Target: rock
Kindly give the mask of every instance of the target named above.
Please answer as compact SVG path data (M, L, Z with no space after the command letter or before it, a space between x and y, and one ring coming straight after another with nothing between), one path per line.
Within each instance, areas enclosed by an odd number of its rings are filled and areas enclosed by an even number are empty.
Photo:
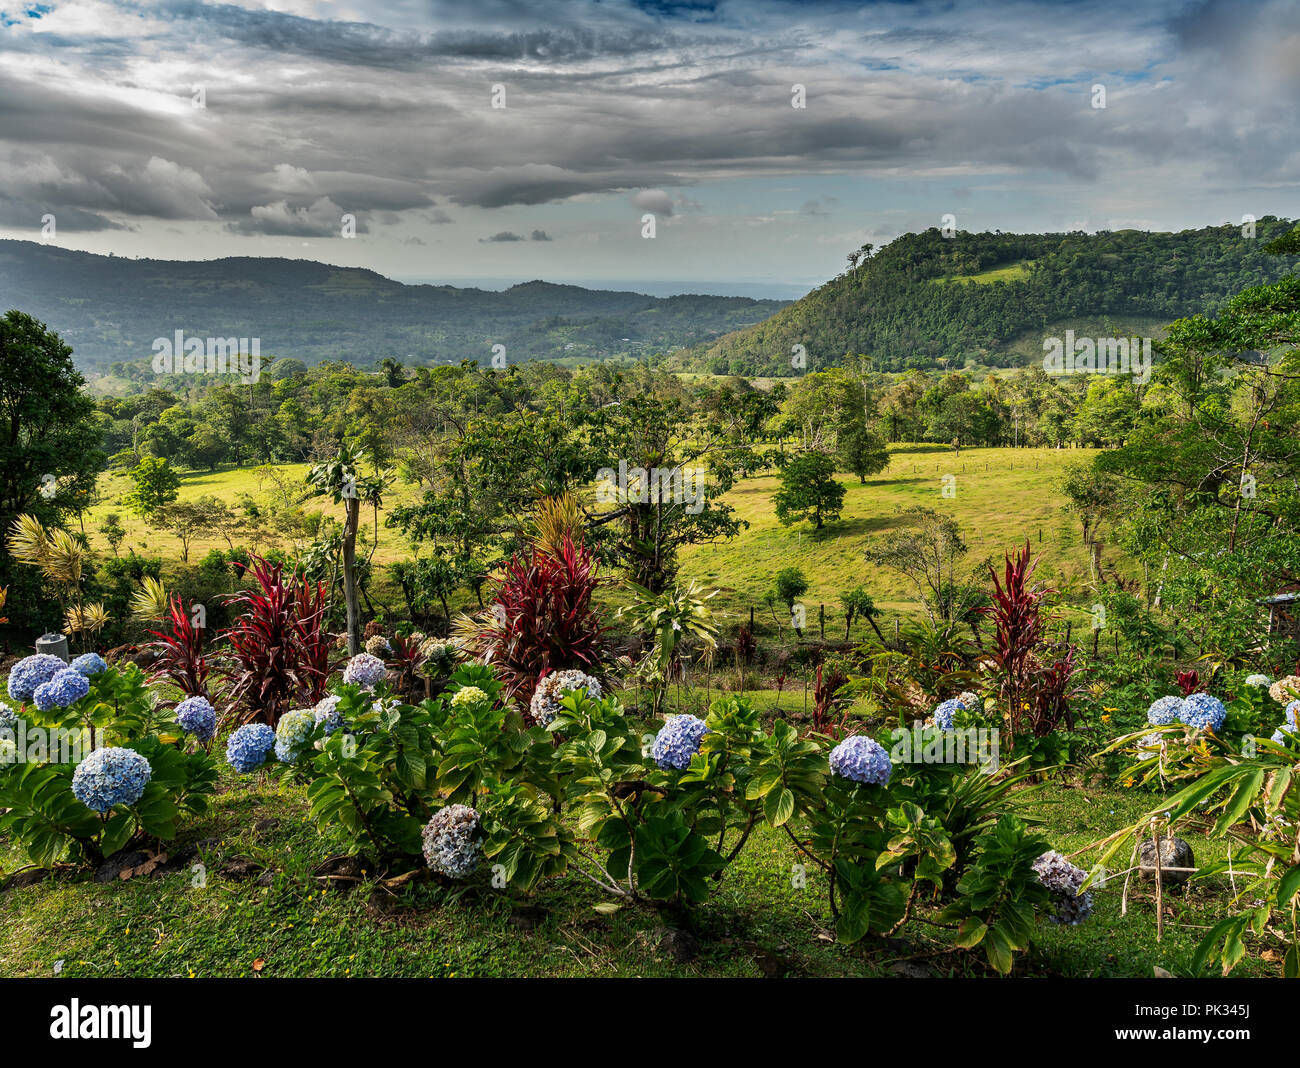
M1169 871L1168 868L1195 868L1196 864L1190 845L1180 837L1162 836L1160 843L1160 861L1162 882L1167 885L1178 885L1186 882L1191 877L1192 871ZM1156 874L1156 853L1154 839L1146 839L1141 844L1139 851L1140 875L1145 880L1154 881Z
M673 928L662 928L658 945L660 950L667 954L675 963L684 964L693 961L699 955L699 943L695 936L684 930Z
M253 879L261 875L264 870L263 866L247 857L237 857L229 859L218 869L218 873L227 878L239 881Z
M891 972L896 976L906 978L932 978L935 973L929 966L922 962L911 960L901 960L891 965Z
M545 911L537 906L518 905L513 909L509 918L509 923L521 931L528 932L535 930L545 917Z
M94 876L94 881L98 883L106 883L120 879L121 871L136 868L150 859L148 853L137 851L126 853L118 853L104 861L97 869Z
M6 891L34 885L48 878L54 874L51 870L43 868L31 868L16 873L0 886L0 890Z
M282 821L278 818L266 818L256 822L253 829L257 832L262 833L266 833L274 830L278 828Z

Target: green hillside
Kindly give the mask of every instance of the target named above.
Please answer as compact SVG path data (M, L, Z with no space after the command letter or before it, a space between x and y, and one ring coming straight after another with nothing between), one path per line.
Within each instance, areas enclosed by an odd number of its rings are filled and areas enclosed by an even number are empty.
M1172 233L1131 231L1056 234L960 233L947 239L936 229L907 234L873 253L864 245L859 264L759 324L676 354L675 363L682 369L748 375L789 374L792 346L804 345L809 369L836 365L845 354L870 354L876 370L896 371L943 366L1019 367L1040 350L1043 337L1068 328L1106 328L1105 337L1135 333L1158 338L1153 326L1196 313L1210 314L1228 297L1245 287L1275 281L1295 267L1296 257L1265 254L1263 245L1289 230L1293 222L1268 216L1258 223L1255 239L1244 238L1238 226L1226 225Z
M259 338L262 357L290 357L309 364L342 359L366 367L387 356L411 365L491 360L493 344L503 344L511 364L529 359L589 360L634 357L704 342L766 318L787 302L689 294L666 298L534 281L502 291L400 283L369 270L334 266L308 260L245 257L191 262L101 256L23 241L0 241L0 312L16 307L54 325L74 349L79 366L107 374L117 362L133 363L146 379L152 341L181 329L191 336Z

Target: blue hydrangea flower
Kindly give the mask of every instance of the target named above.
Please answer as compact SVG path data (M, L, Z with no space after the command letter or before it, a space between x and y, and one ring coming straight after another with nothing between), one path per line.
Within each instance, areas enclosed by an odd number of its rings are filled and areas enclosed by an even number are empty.
M88 694L90 686L87 677L71 668L66 668L56 674L48 681L37 687L33 696L34 702L40 711L47 711L53 708L66 708Z
M1171 695L1157 699L1149 708L1147 715L1148 723L1154 726L1162 726L1171 724L1180 720L1183 703L1183 698Z
M298 760L307 745L307 740L314 730L316 721L314 710L305 709L287 711L281 718L275 733L275 753L278 760L283 763L293 763Z
M892 763L884 747L873 739L858 734L847 738L832 749L828 760L833 773L855 782L872 785L886 785L892 774Z
M71 661L70 668L88 677L98 674L106 670L108 665L98 654L91 652L80 655Z
M17 713L6 703L0 701L0 729L16 730L18 719Z
M182 729L191 734L200 742L210 741L216 732L216 710L207 698L200 696L192 696L179 703L176 708L176 719Z
M1281 725L1277 731L1271 736L1271 740L1275 743L1281 745L1288 745L1300 740L1300 727L1293 722L1289 722Z
M329 695L315 705L313 711L315 722L323 725L324 732L327 736L333 733L344 725L343 715L336 709L341 699L340 695Z
M699 751L702 737L710 731L704 721L692 715L682 714L670 717L657 734L652 749L652 755L657 765L662 769L684 770L688 767L694 754Z
M108 747L95 750L80 763L74 773L71 786L73 794L88 807L102 814L119 804L132 805L140 799L151 776L152 770L147 758L131 749Z
M1297 724L1297 714L1300 713L1300 700L1294 700L1287 704L1285 708L1285 718L1287 722L1293 726Z
M350 659L344 670L343 679L345 683L360 685L364 689L369 690L385 680L386 674L386 666L382 660L368 653L360 653Z
M1259 688L1266 688L1270 686L1272 681L1267 675L1261 674L1251 674L1245 678L1244 685Z
M1215 731L1220 729L1227 715L1225 707L1222 702L1208 694L1196 693L1184 699L1180 717L1183 723L1195 729L1209 729Z
M959 711L970 711L959 698L952 698L942 702L933 709L932 717L935 725L944 730L953 730L955 714Z
M228 763L240 773L248 773L260 767L265 761L268 753L276 745L276 735L274 730L266 724L247 724L234 731L228 739L226 758Z
M68 665L60 658L51 654L35 654L19 661L11 670L7 682L8 694L12 699L22 701L32 698L37 687L47 682L60 672L67 669Z

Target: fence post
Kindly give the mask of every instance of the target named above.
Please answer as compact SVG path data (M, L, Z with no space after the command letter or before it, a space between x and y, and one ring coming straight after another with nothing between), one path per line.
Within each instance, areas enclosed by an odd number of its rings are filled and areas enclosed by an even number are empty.
M825 640L825 617L824 604L819 604L819 627L821 640Z
M751 635L754 633L754 608L751 604L749 611L749 628Z

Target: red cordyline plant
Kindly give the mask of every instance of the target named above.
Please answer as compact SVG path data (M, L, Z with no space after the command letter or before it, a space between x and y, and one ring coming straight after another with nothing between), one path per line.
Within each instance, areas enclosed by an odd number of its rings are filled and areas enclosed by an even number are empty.
M1197 671L1193 669L1185 672L1177 672L1176 677L1176 682L1185 698L1202 689L1202 684Z
M551 552L537 546L515 555L505 567L503 576L493 584L489 612L473 619L460 621L456 628L458 637L477 658L496 667L507 694L526 706L541 675L550 670L579 669L599 677L601 673L603 627L590 602L598 583L596 558L585 546L567 534Z
M1051 734L1062 721L1070 728L1073 722L1069 709L1069 682L1075 668L1072 648L1056 649L1049 664L1040 653L1044 636L1043 602L1054 590L1030 584L1036 565L1028 541L1014 558L1007 554L1002 578L990 567L994 588L992 604L977 610L990 617L994 624L993 648L988 654L993 663L1001 697L1009 713L1007 747L1012 749L1016 735L1028 732L1035 738Z
M323 633L324 587L293 573L284 578L282 565L255 556L248 568L258 588L239 592L226 603L243 606L243 610L221 636L227 643L235 665L226 672L230 683L228 709L238 722L261 721L275 727L281 715L296 703L313 703L323 695L328 672L328 636Z
M202 616L195 617L195 606L191 605L191 612L187 615L181 598L174 593L169 596L167 613L162 617L166 630L148 632L157 640L147 644L158 654L148 674L151 679L167 678L188 697L195 696L208 697L207 681L211 670L204 654L206 639L205 629L201 624Z

